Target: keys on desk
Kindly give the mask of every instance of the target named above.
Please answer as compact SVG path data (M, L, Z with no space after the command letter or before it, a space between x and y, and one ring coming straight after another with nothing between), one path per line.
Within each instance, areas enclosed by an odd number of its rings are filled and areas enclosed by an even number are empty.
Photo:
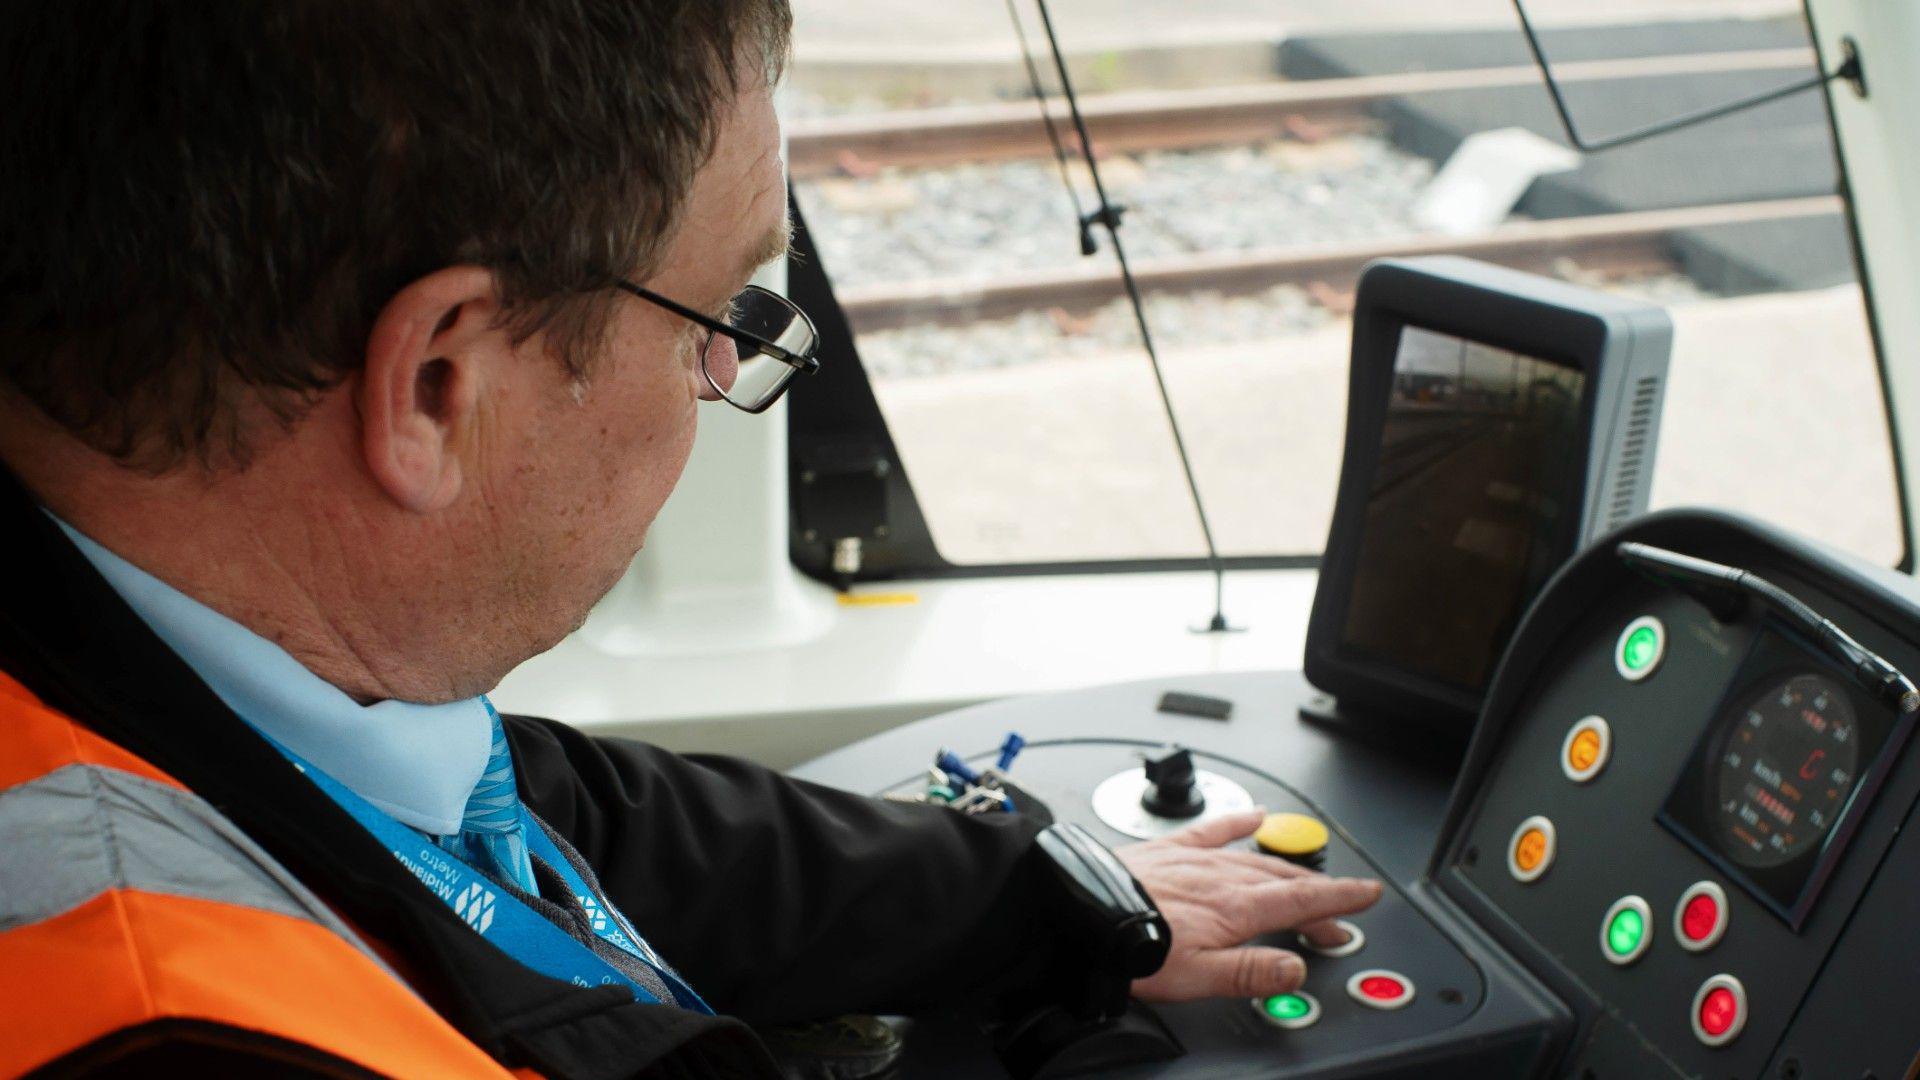
M1010 732L1000 748L998 762L994 767L976 771L951 749L942 748L936 753L934 763L927 771L925 790L888 792L882 797L888 801L914 803L935 803L967 815L1015 812L1018 808L1010 792L1006 772L1025 745L1025 740L1017 732Z

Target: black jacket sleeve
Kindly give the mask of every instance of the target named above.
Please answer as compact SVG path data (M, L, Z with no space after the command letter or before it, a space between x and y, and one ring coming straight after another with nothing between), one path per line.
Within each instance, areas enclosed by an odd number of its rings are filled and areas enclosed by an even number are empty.
M1072 973L1079 960L1049 927L1057 887L1029 854L1039 824L1011 814L969 818L941 807L890 803L791 779L747 761L721 756L677 755L631 740L589 737L553 721L506 717L521 793L530 808L569 840L596 869L609 895L640 931L715 1009L759 1023L778 1023L850 1012L904 1013L945 1006L1036 1002Z

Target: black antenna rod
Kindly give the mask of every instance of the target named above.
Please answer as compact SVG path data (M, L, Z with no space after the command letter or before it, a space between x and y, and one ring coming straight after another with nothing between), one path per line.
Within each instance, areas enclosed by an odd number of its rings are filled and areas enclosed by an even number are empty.
M1214 576L1214 613L1206 626L1197 628L1196 632L1225 632L1233 630L1224 613L1224 565L1220 557L1183 436L1170 397L1140 291L1118 233L1125 207L1109 201L1099 170L1093 146L1050 15L1047 0L1035 0L1062 89L1098 203L1092 212L1081 212L1078 195L1065 171L1065 152L1054 126L1019 16L1008 0L1037 100L1079 220L1081 254L1092 255L1096 250L1091 229L1095 224L1105 227L1113 248L1120 274L1150 365L1205 543L1209 566Z
M1015 29L1024 64L1036 101L1039 105L1044 127L1058 168L1061 181L1069 198L1078 225L1081 256L1092 256L1097 250L1090 228L1092 220L1084 210L1077 190L1069 173L1069 158L1051 110L1047 106L1040 73L1033 57L1025 29L1014 0L1006 0L1007 11Z

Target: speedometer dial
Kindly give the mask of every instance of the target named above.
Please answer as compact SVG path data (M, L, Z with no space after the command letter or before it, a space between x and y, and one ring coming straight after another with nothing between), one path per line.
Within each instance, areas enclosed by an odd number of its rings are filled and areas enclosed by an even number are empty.
M1757 869L1780 866L1817 847L1842 811L1858 772L1859 738L1853 706L1838 682L1823 675L1803 674L1772 683L1746 700L1726 738L1719 764L1714 818L1721 850L1738 862Z

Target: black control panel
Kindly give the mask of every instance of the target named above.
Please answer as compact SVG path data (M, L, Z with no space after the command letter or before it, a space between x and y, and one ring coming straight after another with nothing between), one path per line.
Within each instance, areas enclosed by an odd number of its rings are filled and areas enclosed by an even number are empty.
M1211 806L1260 804L1283 814L1259 839L1269 853L1389 882L1379 906L1352 919L1357 947L1342 955L1303 951L1310 974L1298 1000L1209 1002L1148 1010L1165 1038L1141 1044L1138 1058L1063 1054L1062 1064L1097 1062L1099 1075L1171 1077L1787 1077L1897 1080L1920 1070L1920 1027L1909 993L1920 977L1920 756L1911 737L1920 697L1897 672L1920 672L1920 591L1910 579L1852 561L1757 523L1711 512L1668 512L1641 519L1576 556L1541 592L1504 655L1464 761L1399 730L1333 730L1300 721L1298 706L1311 694L1296 674L1216 678L1218 686L1139 684L978 707L881 735L805 767L803 776L905 798L924 792L930 742L964 746L976 769L994 762L989 748L1016 723L1031 741L1010 776L1051 809L1115 845L1191 821L1191 795ZM1651 578L1618 555L1624 541L1763 580L1775 606L1730 604ZM908 1022L908 1076L1009 1076L959 1020ZM1153 703L1167 689L1202 689L1232 701L1230 721L1156 712ZM1166 743L1190 747L1190 760L1168 759Z
M1338 948L1316 952L1289 934L1267 942L1301 952L1309 968L1302 994L1286 999L1214 1001L1139 1009L1126 1023L1062 1048L1047 1076L1340 1078L1421 1074L1428 1080L1537 1075L1550 1066L1571 1029L1572 1015L1539 983L1433 898L1421 876L1446 806L1460 748L1401 736L1381 746L1299 720L1299 707L1314 693L1297 672L1257 672L1155 680L994 702L934 717L854 744L795 770L803 778L897 798L930 797L967 810L990 800L954 791L949 782L964 769L989 782L1008 729L1023 733L1027 745L1006 773L1021 807L1044 803L1053 817L1082 825L1113 847L1186 825L1207 814L1258 805L1272 811L1266 828L1242 846L1337 874L1376 877L1388 884L1380 903L1349 920L1352 932ZM906 1037L900 1077L988 1078L1032 1075L997 1055L989 1037L966 1017L931 1016L895 1020ZM1167 692L1194 692L1232 703L1226 719L1164 709ZM962 747L959 765L930 776L927 763L939 747ZM1185 794L1162 789L1190 782L1205 805L1197 816L1162 817L1191 808ZM1188 763L1169 760L1168 744L1187 748Z
M1189 752L1206 791L1245 791L1250 801L1273 812L1275 825L1298 825L1301 836L1281 835L1276 846L1298 843L1272 856L1308 861L1332 875L1383 878L1390 884L1378 904L1347 924L1348 940L1336 949L1315 950L1292 934L1271 938L1269 943L1300 951L1309 960L1310 974L1299 994L1223 1007L1216 1003L1157 1007L1154 1012L1184 1052L1178 1064L1183 1074L1229 1076L1251 1056L1265 1060L1275 1069L1297 1072L1349 1064L1382 1046L1445 1042L1448 1032L1482 1011L1487 991L1481 969L1316 803L1281 779L1217 754ZM1137 838L1119 831L1096 811L1103 783L1140 773L1149 782L1139 789L1149 804L1162 797L1150 783L1163 748L1156 744L1119 739L1037 740L1026 747L1015 768L1022 790L1043 801L1059 818L1083 825L1112 846ZM924 789L925 779L918 776L887 789L895 797ZM980 754L971 761L984 769L994 758ZM1135 822L1150 819L1144 804Z
M1882 1039L1877 1076L1904 1076L1920 1046L1920 1022L1878 1010L1864 985L1859 1021L1824 1030L1801 1025L1803 1010L1829 980L1850 978L1834 961L1855 934L1864 903L1892 894L1920 906L1900 863L1920 856L1895 845L1920 793L1920 766L1910 742L1913 714L1888 701L1817 638L1759 608L1717 619L1701 601L1631 572L1605 547L1578 560L1543 602L1507 663L1501 701L1492 703L1456 831L1446 840L1438 880L1442 890L1562 994L1602 1015L1565 1067L1575 1075L1613 1061L1685 1075L1765 1076L1775 1058L1796 1057L1789 1073L1858 1077L1873 1064L1844 1073L1826 1068ZM1747 571L1776 585L1902 671L1920 671L1920 624L1907 580L1853 566L1801 543L1731 519L1689 515L1649 519L1633 537ZM1908 930L1880 946L1920 956L1920 930Z

